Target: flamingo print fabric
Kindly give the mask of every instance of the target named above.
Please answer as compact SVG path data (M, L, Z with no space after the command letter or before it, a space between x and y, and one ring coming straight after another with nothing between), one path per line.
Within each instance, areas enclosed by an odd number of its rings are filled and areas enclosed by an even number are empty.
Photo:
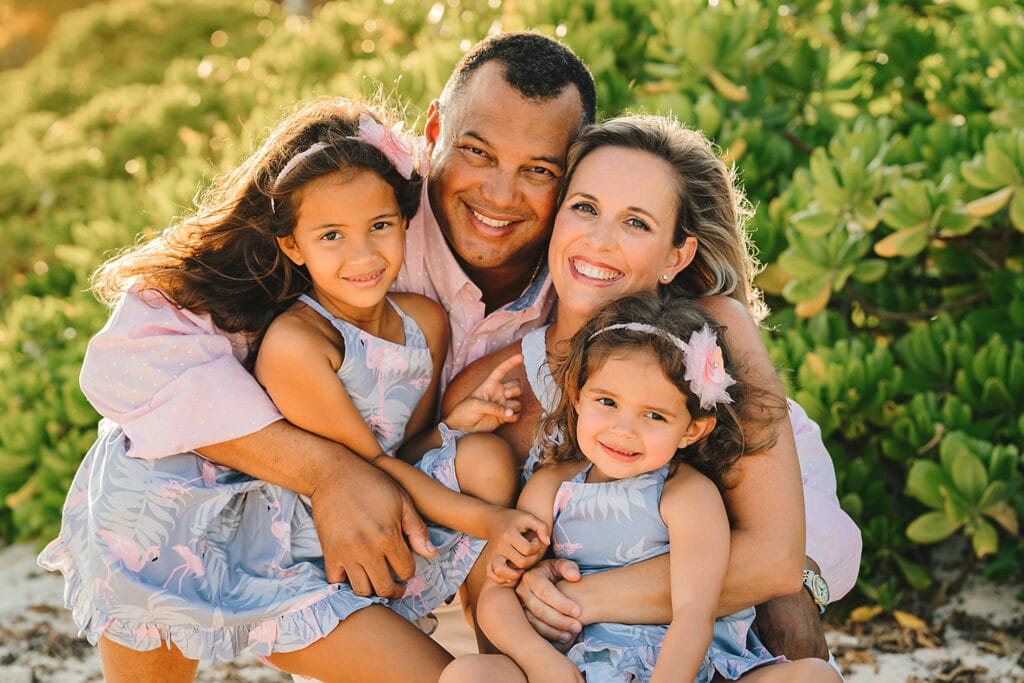
M347 584L327 584L322 555L308 500L291 491L210 462L192 451L158 457L131 457L132 442L119 424L106 418L100 422L99 438L84 459L66 499L60 535L39 555L43 568L63 572L66 582L65 601L80 629L93 644L102 636L134 650L145 651L173 642L186 656L206 663L229 661L247 647L258 655L299 650L328 634L352 612L373 604L385 604L411 621L425 615L458 590L483 547L483 541L439 527L430 527L431 539L440 552L430 561L417 556L417 574L406 585L405 597L394 601L356 596ZM338 374L386 451L391 452L402 442L407 419L429 385L433 366L423 333L412 319L402 314L406 345L391 344L332 317L328 317L345 338L345 360ZM455 490L455 435L446 432L444 446L425 455L419 467Z

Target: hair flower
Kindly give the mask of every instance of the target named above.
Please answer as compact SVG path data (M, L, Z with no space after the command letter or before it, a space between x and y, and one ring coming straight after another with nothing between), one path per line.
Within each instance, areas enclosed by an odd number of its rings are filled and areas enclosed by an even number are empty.
M736 382L725 370L722 350L717 343L717 335L705 324L701 330L692 333L689 342L685 342L686 350L686 371L684 377L690 384L691 390L699 399L701 408L709 409L718 403L732 403L732 398L728 395L727 389Z
M391 129L386 128L369 115L364 113L360 115L358 131L356 137L374 146L392 163L399 174L407 180L411 179L415 166L415 161L406 135L402 130L401 122L397 124Z

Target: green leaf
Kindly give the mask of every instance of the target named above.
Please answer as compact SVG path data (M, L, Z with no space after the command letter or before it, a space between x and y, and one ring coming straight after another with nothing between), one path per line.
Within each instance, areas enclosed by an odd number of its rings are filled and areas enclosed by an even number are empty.
M1020 184L1024 181L1018 168L1011 158L1002 150L997 148L992 145L986 145L986 164L988 168L994 176L1003 179L1003 183L1014 184Z
M916 590L923 590L929 587L932 583L932 579L924 569L918 565L898 555L894 555L894 559L909 584Z
M1019 533L1019 522L1014 509L1005 502L999 502L983 508L981 512L995 521L999 524L1011 534L1015 536Z
M836 226L838 219L834 213L823 211L819 209L809 209L804 211L794 214L791 219L794 226L799 232L812 237L820 237L826 235Z
M993 190L1004 187L1008 184L1006 179L998 177L991 173L984 163L983 157L979 156L972 160L961 165L961 173L968 184L983 190Z
M1009 214L1011 222L1018 231L1024 232L1024 188L1018 186L1015 190L1012 198L1009 204Z
M908 538L915 543L923 544L934 543L945 539L957 531L961 524L949 519L943 511L932 511L918 517L907 528L906 533Z
M866 259L856 264L852 277L858 281L868 283L873 283L882 279L888 271L888 265L886 261L879 259Z
M905 490L909 494L931 508L941 509L943 505L943 497L940 492L940 487L948 484L947 476L940 466L935 462L923 460L918 460L913 463L908 473Z
M971 453L962 453L957 455L952 464L951 474L953 482L956 488L963 496L970 505L978 502L988 484L988 476L984 466L979 458Z
M998 549L998 535L997 531L993 526L983 519L979 519L976 523L976 527L972 536L972 543L976 556L980 558L986 555L995 553Z
M876 253L884 258L892 258L902 256L912 256L921 252L928 244L927 224L923 224L917 228L902 230L892 233L875 244L874 248Z

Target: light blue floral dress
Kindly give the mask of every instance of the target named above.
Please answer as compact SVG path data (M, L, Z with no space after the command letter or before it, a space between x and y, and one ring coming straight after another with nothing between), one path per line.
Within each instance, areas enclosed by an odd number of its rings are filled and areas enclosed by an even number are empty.
M553 547L555 555L577 561L586 574L646 560L669 551L668 530L660 516L659 505L662 488L668 471L668 466L642 476L605 484L584 484L589 467L559 489L554 506ZM588 682L646 681L651 675L667 626L653 625L628 625L607 623L587 626L570 652L570 657L587 675ZM767 663L786 660L773 657L750 630L756 612L752 607L716 620L712 645L696 683L710 680L717 669L726 679L735 679L751 668ZM547 363L544 327L525 334L521 341L524 370L532 391L546 412L554 409L559 395ZM523 478L528 480L539 463L538 448L535 443L524 466Z
M407 619L419 619L453 595L468 574L485 542L450 530L428 525L438 555L431 560L416 556L417 570L400 600L358 597L347 583L328 584L308 499L291 491L213 463L192 452L149 459L127 456L130 442L119 425L105 418L100 424L99 437L83 461L66 499L60 535L39 556L40 565L66 576L65 600L77 624L93 644L102 636L131 649L145 652L173 641L186 657L206 662L230 661L245 647L259 655L300 650L330 633L345 617L370 604L386 604ZM405 345L384 341L330 315L314 300L304 296L304 302L326 317L344 338L344 361L337 374L384 449L392 454L401 442L409 418L430 384L433 365L425 337L415 321L395 306L403 321ZM426 454L417 467L457 491L454 467L455 435L445 432L444 446Z
M553 504L552 546L555 556L575 561L584 575L647 560L669 551L669 532L660 515L659 505L669 465L635 477L599 483L587 483L585 478L593 465L588 465L570 481L561 484ZM633 625L612 623L586 625L567 655L585 675L588 683L624 683L650 680L667 628L663 625ZM726 679L734 680L755 667L785 660L771 655L750 630L755 610L750 608L716 621L711 645L694 683L709 683L717 672Z

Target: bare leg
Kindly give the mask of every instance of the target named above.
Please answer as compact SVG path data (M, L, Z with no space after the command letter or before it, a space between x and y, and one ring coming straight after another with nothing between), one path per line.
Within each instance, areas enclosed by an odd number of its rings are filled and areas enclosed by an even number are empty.
M508 443L500 437L489 433L477 433L464 436L458 443L455 461L457 479L462 492L493 504L512 507L518 495L520 480L520 468L517 460Z
M445 668L439 683L527 683L527 678L520 668L508 657L504 655L467 655L459 657Z
M508 443L496 435L485 433L470 434L459 441L455 462L458 481L462 492L493 504L508 507L513 506L518 493L520 478L519 464ZM459 592L460 599L466 620L474 630L479 652L496 654L496 650L475 623L476 602L486 578L487 552L486 547Z
M346 619L326 637L301 650L289 653L275 653L268 658L273 665L287 672L309 677L328 683L390 682L397 683L436 683L442 671L452 658L448 652L410 623L389 609L380 605L374 605L358 611Z
M108 683L146 683L157 680L169 683L180 681L189 682L194 681L199 661L185 658L176 646L158 648L144 652L133 650L101 637L98 647L104 679Z
M744 675L739 679L745 683L841 683L840 675L826 661L815 658L807 658L779 664L767 665L756 669ZM715 681L721 680L717 675Z

